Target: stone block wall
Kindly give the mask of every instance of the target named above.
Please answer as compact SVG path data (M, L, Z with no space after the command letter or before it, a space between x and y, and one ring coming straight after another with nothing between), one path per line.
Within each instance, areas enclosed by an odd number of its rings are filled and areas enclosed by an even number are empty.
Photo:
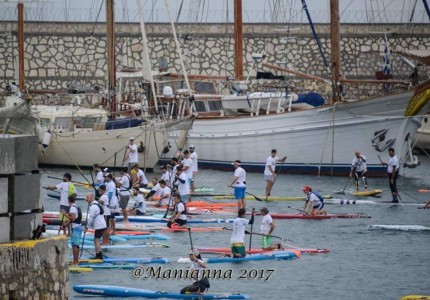
M89 86L96 85L105 88L107 64L105 29L103 24L75 23L45 23L34 22L25 24L25 72L27 89L67 89L66 81L70 79ZM392 31L386 35L391 49L430 49L430 28L425 24L404 25L400 24L348 24L341 27L341 72L343 76L352 79L375 78L375 71L381 70L381 53L384 48L384 32ZM280 65L306 73L328 78L318 47L310 32L309 24L297 24L293 33L286 34L286 24L244 24L244 74L253 77L257 70L263 70L258 64L253 67L252 53L266 53L265 62ZM234 58L233 29L231 24L178 24L177 29L188 73L221 76L233 76ZM164 64L167 71L181 73L180 63L169 24L147 24L148 45L152 69L157 70ZM128 67L142 68L142 40L139 24L123 24L116 24L116 38L117 68ZM0 89L15 77L17 50L16 23L3 22L0 27L5 30L0 36ZM383 93L382 87L377 85L369 86L351 86L346 88L347 98L360 98ZM413 70L397 55L393 54L391 58L394 68L392 72L396 79L408 79ZM316 24L316 29L319 35L327 60L330 61L330 41L329 24ZM289 81L298 91L312 89L324 94L327 87L290 76ZM424 80L430 72L430 66L419 66L419 73Z
M68 270L68 265L69 255L67 243L67 238L64 236L32 241L26 241L4 244L0 244L0 300L24 299L47 300L68 299L69 295Z

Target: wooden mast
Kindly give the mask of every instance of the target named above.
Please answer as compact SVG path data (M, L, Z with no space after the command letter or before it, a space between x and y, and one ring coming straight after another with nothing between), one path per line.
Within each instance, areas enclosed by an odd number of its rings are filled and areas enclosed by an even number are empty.
M116 79L116 66L115 59L116 61L115 52L115 41L114 18L114 0L106 0L106 5L107 27L107 61L108 83L108 89L109 97L111 100L111 105L110 109L112 114L110 118L115 119L116 115L116 99L115 95Z
M340 39L340 27L339 4L339 0L330 0L330 27L331 49L331 62L330 64L333 88L333 102L337 102L340 101Z
M24 63L24 4L20 0L17 6L18 8L18 37L17 35L18 41L18 53L19 75L18 73L19 81L19 90L22 91L25 89Z
M242 19L242 0L234 0L234 74L236 80L243 80L243 42Z

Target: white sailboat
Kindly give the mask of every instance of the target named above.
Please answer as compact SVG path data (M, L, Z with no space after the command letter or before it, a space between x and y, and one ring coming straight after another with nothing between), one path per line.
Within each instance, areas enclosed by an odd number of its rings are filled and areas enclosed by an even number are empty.
M231 170L231 162L239 158L247 171L262 171L271 149L275 147L282 156L288 156L282 171L292 173L333 174L346 175L350 168L350 162L355 150L359 149L367 158L369 172L373 175L384 175L386 169L380 163L379 156L386 157L386 151L392 146L404 167L416 167L419 163L416 157L412 155L412 143L422 119L422 112L428 111L430 83L420 89L381 97L351 102L339 102L340 84L347 81L340 78L339 37L339 19L338 0L333 0L331 33L332 41L332 67L331 71L335 104L305 110L279 111L272 113L267 108L263 114L227 114L223 107L225 103L219 97L201 96L182 100L182 101L196 104L198 116L187 136L186 145L194 145L199 154L199 166L217 169ZM179 102L171 98L169 107L179 107ZM161 101L169 102L169 97L161 97ZM242 52L241 47L236 55L241 58ZM379 82L391 83L387 80ZM235 78L241 78L240 74Z

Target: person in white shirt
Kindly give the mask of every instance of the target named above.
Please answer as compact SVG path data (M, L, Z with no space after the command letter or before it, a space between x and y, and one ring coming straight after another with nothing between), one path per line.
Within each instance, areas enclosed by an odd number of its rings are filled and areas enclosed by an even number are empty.
M145 199L149 201L159 200L163 190L160 185L156 177L155 177L153 178L152 179L152 184L153 186L151 190L147 195L146 193Z
M254 222L254 212L252 215L250 220L247 220L245 217L246 210L244 208L240 208L238 212L238 217L234 220L232 233L231 240L231 257L236 258L245 257L246 255L244 240L245 238L245 231L246 225L252 225Z
M390 157L388 163L383 163L381 164L387 166L387 172L389 180L389 184L392 196L392 203L398 203L399 201L399 197L398 193L397 184L396 183L399 172L400 165L397 156L396 157L394 148L388 148L388 153Z
M108 173L105 176L106 193L109 199L109 207L110 215L109 226L111 230L111 234L114 234L116 225L115 216L120 214L116 212L119 210L119 201L117 195L117 189L115 183L114 183L112 174Z
M270 196L270 193L277 176L275 171L276 169L276 164L277 162L281 162L283 163L287 157L283 157L281 160L277 155L277 150L272 148L271 153L271 154L266 160L264 173L264 177L266 182L265 190L265 194L266 198Z
M126 147L126 153L128 156L128 171L127 169L128 173L134 165L137 164L138 164L138 148L136 144L134 144L134 137L130 137L129 139L129 143Z
M278 249L282 250L282 244L278 243L276 244L272 244L272 236L271 236L275 228L275 224L271 216L267 207L264 207L260 209L260 210L262 217L260 229L260 232L263 234L261 242L262 249L267 250L271 250Z
M185 174L182 168L182 166L178 166L176 170L177 171L174 183L177 187L180 198L182 202L191 202L190 191L189 187L188 182L187 183L188 178Z
M161 180L158 182L161 189L160 199L159 200L156 206L162 206L169 205L170 195L171 195L171 191L170 187L167 186L165 181L163 180Z
M171 172L167 169L171 166L163 166L161 167L162 173L162 175L160 179L165 181L165 182L169 187L171 184L172 179L171 176Z
M196 278L195 276L196 281L191 285L185 287L179 292L182 294L201 294L205 292L210 286L209 279L204 276L203 270L207 268L207 264L203 261L201 256L199 252L195 250L189 252L189 257L192 263L189 269L197 273Z
M145 199L142 193L140 192L139 187L133 187L131 195L131 199L134 200L134 205L129 211L131 215L135 215L139 216L141 215L145 215L146 211L146 204Z
M302 212L306 212L306 210L309 203L310 212L309 214L313 216L314 215L327 215L327 211L324 209L324 200L317 192L312 190L313 189L309 186L305 186L302 190L306 195L306 201Z
M192 161L192 167L191 165L192 172L191 189L191 193L194 193L195 189L195 179L196 175L198 172L198 156L196 152L195 151L195 147L196 146L192 145L190 146L189 147L190 157Z
M98 201L98 202L103 208L104 213L103 214L107 226L109 225L110 215L111 215L109 207L109 198L106 192L106 186L103 184L98 187L100 197ZM104 245L108 245L109 243L109 230L105 230L103 234L103 239L102 244Z
M192 159L190 158L190 154L189 150L186 150L182 153L184 154L184 158L181 162L183 172L184 172L188 179L187 181L189 189L191 187L191 183L193 178L193 171L192 167L193 163Z
M103 209L97 202L94 197L93 193L88 193L85 198L85 199L89 205L87 220L87 224L84 229L85 233L91 227L95 229L94 238L94 242L95 250L96 254L95 259L103 259L102 251L101 248L100 239L103 235L103 234L106 229L106 223L103 214Z
M60 213L62 214L64 210L67 214L69 211L70 207L68 197L74 194L75 194L76 197L76 191L75 186L71 183L72 177L70 173L65 173L63 176L63 181L55 186L48 186L47 189L52 190L56 190L60 192ZM70 236L71 230L70 224L66 227L66 222L68 224L64 218L64 213L61 221L65 223L60 226L64 229L64 234L68 236Z
M123 167L121 170L121 175L120 179L116 184L117 188L119 188L119 204L123 214L124 220L124 222L128 222L128 211L127 209L128 203L130 196L130 191L132 187L132 181L130 176L127 172L127 167Z
M361 178L363 182L366 191L368 187L366 176L367 171L366 158L366 157L360 153L361 152L357 150L356 152L355 150L355 155L352 161L351 169L350 171L349 178L351 178L353 174L354 171L355 175L355 180L356 192L359 192L359 179Z
M72 265L79 265L79 251L80 243L82 236L82 223L81 225L82 217L82 212L80 208L75 203L76 198L74 196L70 196L68 202L69 200L70 207L69 212L63 211L63 213L67 215L70 223L71 223L71 229L72 231L71 240L73 259Z
M175 180L175 179L177 172L177 168L179 165L179 161L177 157L173 157L171 161L171 170L170 168L171 176L171 182L174 182Z
M181 201L180 195L176 194L173 195L175 205L174 208L174 212L170 220L169 222L168 220L167 226L170 228L186 228L185 225L187 222L187 213L185 204Z
M234 188L234 192L235 198L238 202L238 209L245 208L245 204L246 182L246 171L242 168L241 167L241 160L237 160L232 163L233 167L234 165L235 170L232 182L228 186Z
M95 190L95 198L99 200L100 196L98 189L101 184L103 184L104 180L104 174L99 165L100 164L95 163L94 165L93 163L93 170L95 173L95 179L93 183Z
M134 186L136 186L140 188L146 188L148 184L148 181L143 170L139 168L139 164L135 164L131 172L132 174L134 173L133 187Z

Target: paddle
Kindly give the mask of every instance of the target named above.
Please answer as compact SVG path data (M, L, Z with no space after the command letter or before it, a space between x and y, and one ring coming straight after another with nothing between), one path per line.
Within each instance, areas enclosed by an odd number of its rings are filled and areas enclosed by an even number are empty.
M262 199L256 196L255 195L248 192L245 192L245 193L254 197L256 199L254 200L260 201L264 201Z
M171 190L169 197L169 200L167 205L165 214L164 214L163 218L166 218L170 207L172 198L173 190L172 185L173 187L172 178L172 172L168 169L170 169L168 165L167 168L169 172L169 187Z
M78 184L91 186L91 183L89 182L82 182L70 180L70 182ZM52 176L47 176L47 177L52 179L63 180L63 178L56 177Z
M84 229L84 234L83 234L81 247L79 256L79 260L82 256L84 247L84 244L86 232ZM90 206L89 202L88 204L86 216L86 218L85 225L88 219L88 215Z
M194 251L193 245L191 232L191 228L188 227L187 229L188 229L189 236L191 248L191 251Z
M254 232L252 232L245 230L245 234L253 234L262 236L266 236L268 235L260 233ZM271 237L280 239L280 240L284 241L284 238L283 238L279 236L270 235L272 236ZM232 231L233 229L225 227L221 228L224 230L228 230Z
M249 247L249 252L251 252L252 241L252 237L253 231L252 232L253 226L253 222L251 225L251 232L248 234L250 234ZM252 216L254 215L255 209L256 208L252 208Z
M336 192L336 194L345 194L345 190L350 181L351 177L348 177L347 183L345 185L342 191L340 192Z
M287 206L287 207L298 211L306 215L309 215L309 213L303 210L299 209L289 206Z
M278 175L279 175L282 168L285 162L285 159L288 157L285 157L284 160L283 160L281 165L276 174L273 182L272 185L271 185L267 195L266 196L265 200L263 201L267 201L271 191L277 179Z

